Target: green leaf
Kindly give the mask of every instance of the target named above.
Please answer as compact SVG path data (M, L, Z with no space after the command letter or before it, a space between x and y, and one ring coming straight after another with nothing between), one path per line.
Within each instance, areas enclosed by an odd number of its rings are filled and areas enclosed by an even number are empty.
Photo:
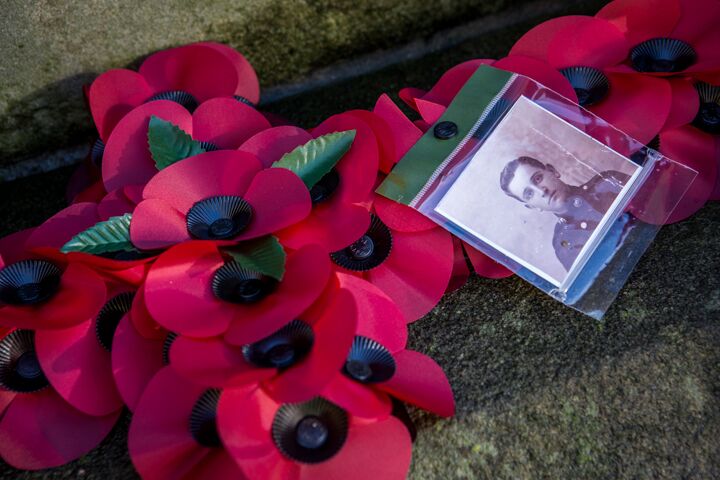
M158 169L161 170L170 165L186 158L205 152L200 142L193 140L191 136L186 133L177 126L154 115L150 119L148 130L148 143L152 157Z
M272 167L289 169L298 175L306 185L309 190L326 174L330 171L350 148L354 140L356 133L355 129L323 135L314 139L286 154L272 165Z
M268 236L260 239L244 242L237 246L230 249L225 250L232 258L244 268L258 272L271 277L279 281L282 280L285 270L285 265L286 255L281 245L276 237L272 236Z
M124 215L112 217L105 221L100 222L71 238L61 249L62 253L77 252L81 252L95 254L123 251L131 251L136 250L130 241L129 230L132 214L128 213Z

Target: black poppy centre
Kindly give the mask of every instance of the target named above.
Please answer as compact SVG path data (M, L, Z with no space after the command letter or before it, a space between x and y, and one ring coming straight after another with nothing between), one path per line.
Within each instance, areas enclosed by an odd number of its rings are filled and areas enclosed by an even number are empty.
M195 441L202 446L212 448L221 446L221 442L217 427L217 407L220 396L220 390L216 389L208 389L200 396L194 405L190 414L189 423L189 429L192 436Z
M275 414L272 426L272 437L275 444L281 453L290 459L298 462L311 464L326 461L337 453L342 447L347 437L348 431L348 416L344 410L319 396L309 401L303 403L287 404L282 405Z
M720 134L720 87L711 85L700 81L695 87L698 92L700 100L700 105L698 113L692 123L696 127L708 133L715 134Z
M275 368L282 369L290 367L305 358L312 348L314 341L314 334L312 328L303 321L296 319L269 336L254 343L243 346L243 355L248 362L262 368Z
M235 261L229 261L217 270L213 277L211 287L214 294L217 298L231 303L242 304L247 304L259 302L274 291L277 287L278 281L271 277L265 275L256 271L245 268Z
M366 271L376 267L383 263L389 256L392 246L392 235L390 230L376 215L372 215L370 227L363 236L344 249L331 253L331 259L338 265L349 270L358 271Z
M34 336L34 331L20 329L14 331L0 340L0 386L12 392L23 393L35 392L47 387L49 383L43 372L36 354Z
M250 224L253 216L253 210L249 203L239 196L215 196L198 201L191 207L186 216L186 224L188 232L195 238L205 240L214 240L229 239L236 236Z
M394 375L396 369L396 365L392 354L381 344L369 338L361 336L356 336L343 368L343 373L347 376L361 383L375 383L387 381Z
M53 263L42 260L32 259L18 262L8 265L0 270L0 302L10 305L35 305L49 300L59 289L62 272L60 268Z
M691 45L681 40L669 38L656 38L645 41L639 44L632 49L630 55L630 61L632 66L636 71L650 73L674 73L683 71L695 63L697 59L697 54Z
M581 106L589 106L598 103L606 97L609 91L610 85L608 78L601 70L591 67L569 67L559 71L570 83L578 97L578 101Z
M191 113L199 106L199 103L193 95L185 91L179 90L173 90L171 91L166 91L158 93L149 98L145 103L160 100L166 100L174 102L182 106Z
M96 318L95 328L97 337L99 342L105 350L110 351L115 332L122 318L131 308L134 296L134 292L125 292L115 296L105 303L99 312Z

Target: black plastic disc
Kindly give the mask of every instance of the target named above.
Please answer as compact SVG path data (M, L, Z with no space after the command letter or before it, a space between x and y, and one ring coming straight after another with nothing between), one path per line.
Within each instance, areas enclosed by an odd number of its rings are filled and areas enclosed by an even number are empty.
M376 215L372 215L370 227L362 237L344 249L334 252L330 254L332 260L338 265L349 270L358 271L366 271L376 267L383 263L389 255L392 248L392 235L390 230Z
M0 270L0 303L12 305L29 305L41 303L51 298L58 290L62 273L61 269L54 264L45 260L29 259L10 264Z
M204 240L210 240L229 239L237 235L248 226L253 216L252 207L242 198L238 196L214 196L196 202L187 213L186 220L187 230L193 237Z
M200 145L205 151L206 152L210 152L219 150L219 147L214 144L214 143L207 141L202 141L201 143L200 141Z
M639 44L632 49L630 55L631 65L636 71L643 72L667 73L682 72L696 62L697 54L691 45L680 40L668 38L656 38L645 41Z
M348 431L348 416L344 410L319 396L309 401L303 403L287 404L282 405L275 414L272 426L272 437L275 444L282 454L295 461L302 463L319 463L327 460L335 455L342 447L347 437Z
M105 350L111 351L113 338L118 325L123 316L130 310L134 296L134 292L125 292L115 296L105 303L96 318L96 323L95 327L98 340Z
M395 374L396 365L393 356L383 345L369 338L361 336L355 336L352 346L343 368L343 373L354 380L363 383L375 383L387 381Z
M338 187L340 182L340 175L334 167L318 181L310 190L310 196L313 204L321 203L329 199Z
M10 391L21 393L28 393L38 391L50 385L42 370L36 355L34 340L34 331L20 329L12 332L0 341L0 386Z
M187 92L179 90L169 91L159 93L154 95L147 100L146 103L158 100L168 100L179 104L192 113L199 105L198 101L196 100L194 96Z
M580 106L590 106L604 99L608 93L610 86L608 78L601 70L590 67L571 67L559 70L571 84L577 95Z
M242 96L238 95L234 95L233 98L239 102L250 106L254 108L255 106L255 104L248 99Z
M262 368L277 368L281 369L289 367L303 359L311 351L314 340L314 334L312 328L303 321L295 319L287 325L265 338L251 344L243 346L243 355L248 362Z
M458 133L458 127L456 123L449 121L443 121L436 124L433 130L433 133L436 138L442 140L446 140L455 137Z
M241 265L234 261L227 262L215 272L212 282L212 289L215 296L220 299L232 303L246 304L258 302L274 291L277 285L277 281L271 277L262 274L242 267Z
M698 82L695 86L698 92L700 99L700 107L698 113L692 123L696 127L706 132L713 134L720 134L720 86L711 85L703 82Z
M165 338L163 342L162 349L162 361L165 366L170 365L170 356L169 358L171 348L173 343L178 336L178 334L174 332L169 332Z
M150 251L151 250L146 251L134 249L129 251L123 250L112 252L106 252L96 255L101 257L119 261L134 261L148 258L159 254L161 252L156 250Z
M102 160L104 152L105 146L104 142L98 137L93 144L91 149L90 156L91 160L96 167L101 168L102 164Z
M220 396L220 390L216 389L208 389L198 399L192 409L189 420L189 427L191 435L197 443L205 447L212 448L221 446L221 441L218 433L216 420L217 412L217 407Z

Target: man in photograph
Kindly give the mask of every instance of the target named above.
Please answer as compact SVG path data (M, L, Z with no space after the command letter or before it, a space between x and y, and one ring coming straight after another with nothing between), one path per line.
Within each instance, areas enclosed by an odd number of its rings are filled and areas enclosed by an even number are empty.
M560 178L560 174L552 164L542 162L529 156L521 156L506 164L500 175L500 186L505 193L523 203L529 208L552 213L558 218L553 237L553 247L557 257L567 272L584 246L628 181L629 176L618 171L605 171L596 175L583 185L577 186L565 184Z

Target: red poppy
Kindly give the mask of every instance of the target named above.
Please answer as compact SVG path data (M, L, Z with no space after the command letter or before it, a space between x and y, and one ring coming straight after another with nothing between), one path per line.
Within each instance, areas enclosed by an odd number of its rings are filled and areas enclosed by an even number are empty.
M128 446L131 459L141 478L162 480L169 479L228 478L245 478L220 441L216 420L219 391L202 387L185 380L169 368L164 368L155 375L142 395L133 416L128 435Z
M255 72L245 58L230 47L212 42L203 42L161 51L150 56L140 65L139 72L123 69L109 70L94 80L87 93L89 106L101 139L107 142L113 129L123 117L136 107L152 100L167 99L180 103L190 110L207 100L217 97L236 97L243 102L254 104L259 100L259 86Z
M680 128L665 131L659 135L659 151L678 164L670 162L662 162L634 197L630 209L637 217L647 222L656 224L673 223L686 219L700 209L710 199L717 182L720 151L717 138L688 125ZM683 167L688 167L698 174L687 187L690 173Z
M716 27L720 17L720 4L715 0L615 0L607 5L597 13L596 17L613 24L624 36L631 48L625 64L617 70L641 72L646 75L661 76L683 75L714 84L720 83L720 53L717 48L720 38L720 33Z
M150 151L148 141L148 127L151 117L155 116L175 125L201 143L208 152L219 149L235 149L254 134L270 127L269 122L253 108L229 98L216 98L203 103L192 113L176 103L165 100L154 101L140 106L128 113L118 124L107 141L102 160L102 174L106 189L110 191L128 185L144 185L158 172Z
M164 248L193 238L211 240L240 240L256 238L277 231L301 220L307 216L311 208L310 196L305 185L299 177L289 170L280 168L263 169L258 158L242 151L221 150L200 154L171 165L156 174L145 187L142 200L135 209L130 227L131 242L138 248L150 250Z
M0 239L0 326L35 329L49 329L66 328L81 323L96 313L102 306L105 300L106 290L104 281L97 273L87 266L63 257L49 260L24 248L24 243L33 235L34 229L19 232Z
M364 235L348 246L331 254L332 260L341 271L358 275L376 285L399 305L408 322L416 321L436 306L448 286L453 268L453 246L451 234L410 208L375 194L370 226Z
M287 255L284 277L279 282L271 278L243 268L231 260L227 260L217 245L212 242L188 242L172 248L160 256L149 272L145 286L144 298L148 311L159 324L173 332L194 337L209 337L224 334L227 341L237 345L255 342L271 334L301 314L319 297L326 285L330 274L330 267L326 251L315 245L308 246Z
M356 331L357 314L353 297L349 292L332 287L317 303L277 331L260 340L240 346L228 344L219 338L197 339L181 336L174 341L170 353L170 366L187 378L206 387L224 388L259 382L264 389L276 400L282 402L295 402L308 400L319 394L341 368L346 358Z
M341 248L360 236L368 227L369 223L365 208L357 204L368 201L373 188L381 156L381 147L376 131L382 129L379 125L382 119L364 111L350 111L330 117L311 131L312 137L308 136L304 138L304 143L312 138L336 132L354 130L355 138L351 147L331 171L320 180L310 191L313 207L311 213L305 220L279 232L278 236L282 242L291 248L297 248L307 244L319 244L332 251Z
M26 241L25 246L39 256L53 261L77 263L90 267L100 276L106 279L138 285L143 281L154 257L150 254L136 251L124 251L112 252L102 256L78 252L62 253L58 250L75 235L113 216L117 216L132 211L137 200L137 189L133 187L125 187L109 194L98 204L86 202L73 204L57 213L40 225Z
M35 347L35 333L31 330L13 330L0 338L0 455L4 461L16 468L28 470L35 470L59 466L78 458L97 446L110 431L121 413L121 408L101 416L88 415L67 402L52 386L45 374L45 367L39 359ZM77 396L94 395L95 385L88 391L78 392Z
M647 143L658 134L667 122L676 126L691 121L697 111L697 93L688 90L683 82L669 83L665 80L644 75L618 73L614 67L628 57L631 46L618 28L610 22L599 18L580 16L569 16L556 18L543 23L530 30L517 41L510 52L510 58L517 57L517 61L530 58L542 60L560 72L569 80L576 92L580 104L616 127L643 143Z
M123 407L123 402L115 385L111 365L111 350L115 331L120 321L127 313L131 307L134 290L128 285L113 283L108 285L108 292L103 306L82 322L69 328L50 330L40 330L35 333L35 344L38 360L47 379L56 391L73 407L89 415L99 416L109 414Z
M225 389L220 396L217 411L218 430L225 447L248 479L282 478L287 480L306 478L325 480L340 478L351 480L371 478L398 479L405 478L411 461L411 440L409 432L401 421L392 416L379 421L371 421L353 416L336 405L321 397L303 403L283 404L276 402L260 388L254 390L242 389Z
M430 358L418 352L405 349L407 331L403 314L394 303L375 286L352 275L338 274L341 287L351 292L358 309L358 324L351 348L341 369L337 370L332 382L326 386L321 395L354 415L367 418L385 418L390 414L392 407L390 395L442 416L451 416L455 413L453 395L448 381L442 369Z

